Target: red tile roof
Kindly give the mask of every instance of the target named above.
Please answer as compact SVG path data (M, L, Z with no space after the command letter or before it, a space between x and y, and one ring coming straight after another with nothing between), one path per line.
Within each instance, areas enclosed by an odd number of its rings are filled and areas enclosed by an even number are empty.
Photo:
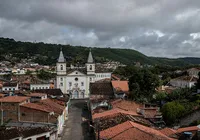
M40 93L31 93L28 95L26 96L35 97L42 97L48 94Z
M117 115L121 113L121 114L125 114L135 116L141 116L135 112L129 111L127 111L117 108L113 109L110 110L106 111L105 111L101 113L97 113L92 116L94 120L95 119L105 117L112 117Z
M105 139L119 140L123 139L126 140L130 139L133 140L166 140L171 139L162 133L152 128L141 125L130 121L126 121L128 122L125 122L116 126L112 127L100 132L100 138Z
M190 132L200 130L200 128L196 126L193 126L189 127L179 128L177 131L177 133L188 132Z
M144 112L143 116L145 117L143 118L154 118L156 116L157 112L157 108L146 108L141 110L145 111Z
M50 99L43 99L45 100L40 100L40 102L34 103L28 103L21 106L29 108L42 111L47 112L54 112L58 114L62 114L64 109L65 109L65 107L61 105L58 104Z
M119 108L126 111L131 111L137 113L137 108L140 108L144 105L140 104L136 103L137 102L123 100L121 99L117 99L119 100L112 101L111 104L113 108Z
M112 81L112 85L115 90L118 91L128 92L129 90L128 81Z
M27 100L31 97L16 96L9 96L1 98L0 97L0 102L8 102L19 103Z
M169 137L176 134L177 131L173 129L169 128L165 127L167 128L165 128L161 130L160 131L160 132Z
M45 100L40 100L39 104L45 105L46 106L50 108L52 108L53 111L58 114L62 114L64 109L65 109L65 107L60 105L56 103L50 99L43 99Z
M37 110L50 113L51 112L53 112L51 108L49 108L46 106L40 104L34 103L26 103L28 104L24 104L20 106L24 107Z

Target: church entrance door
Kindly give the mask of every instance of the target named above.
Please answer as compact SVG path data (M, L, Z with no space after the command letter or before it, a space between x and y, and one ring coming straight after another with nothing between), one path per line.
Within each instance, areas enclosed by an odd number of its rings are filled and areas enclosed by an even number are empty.
M74 92L74 98L77 99L79 98L79 93L76 89Z

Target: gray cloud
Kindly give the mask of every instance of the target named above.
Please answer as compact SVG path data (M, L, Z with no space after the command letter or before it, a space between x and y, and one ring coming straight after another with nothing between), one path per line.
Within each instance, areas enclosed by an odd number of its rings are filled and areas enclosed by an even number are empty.
M28 41L43 41L49 43L55 43L104 47L130 48L138 50L147 55L155 56L168 57L199 56L200 45L199 44L199 37L194 39L191 35L192 33L200 34L200 0L178 0L174 1L166 0L108 0L91 0L28 0L0 0L0 36L7 37L11 37L17 40Z

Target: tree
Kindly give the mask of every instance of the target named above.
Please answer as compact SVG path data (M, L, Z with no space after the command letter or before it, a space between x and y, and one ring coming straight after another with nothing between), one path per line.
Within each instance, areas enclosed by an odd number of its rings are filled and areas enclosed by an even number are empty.
M167 93L165 92L159 92L155 94L155 99L160 102L163 100L165 100L167 96Z
M132 94L136 94L133 96L134 100L151 100L153 95L154 93L155 95L155 89L158 85L159 87L159 80L158 76L154 74L150 71L147 69L143 69L139 70L135 73L133 73L129 80L129 87Z
M179 103L180 102L172 101L174 102L169 102L164 105L161 110L163 115L163 117L165 121L168 125L170 125L176 122L177 122L178 118L179 119L183 114L184 116L185 110L184 106Z
M167 95L167 99L170 101L177 100L189 99L191 95L191 91L192 93L191 89L187 88L178 88L180 89L173 90L172 93L171 93Z
M37 72L37 77L43 80L49 80L55 76L51 73L43 70L41 70Z

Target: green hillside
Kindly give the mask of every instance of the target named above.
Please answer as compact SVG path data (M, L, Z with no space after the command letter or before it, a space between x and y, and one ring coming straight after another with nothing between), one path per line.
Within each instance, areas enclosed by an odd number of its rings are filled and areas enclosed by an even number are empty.
M24 58L30 59L31 58L35 62L42 64L55 65L57 59L59 54L60 48L62 47L64 55L66 56L67 60L75 63L79 62L80 63L84 63L86 62L89 49L88 47L78 46L64 45L56 44L36 43L26 42L16 41L13 39L4 38L0 38L0 60L6 60L6 56L10 54L12 54L12 58L13 57L17 58L14 60L19 61ZM140 62L141 64L160 65L182 66L192 64L192 61L186 61L183 59L173 59L163 58L149 57L137 51L129 49L125 49L105 48L98 48L94 47L96 48L92 48L92 52L95 58L96 63L97 62L102 62L110 60L118 61L124 64L133 64L136 62Z

